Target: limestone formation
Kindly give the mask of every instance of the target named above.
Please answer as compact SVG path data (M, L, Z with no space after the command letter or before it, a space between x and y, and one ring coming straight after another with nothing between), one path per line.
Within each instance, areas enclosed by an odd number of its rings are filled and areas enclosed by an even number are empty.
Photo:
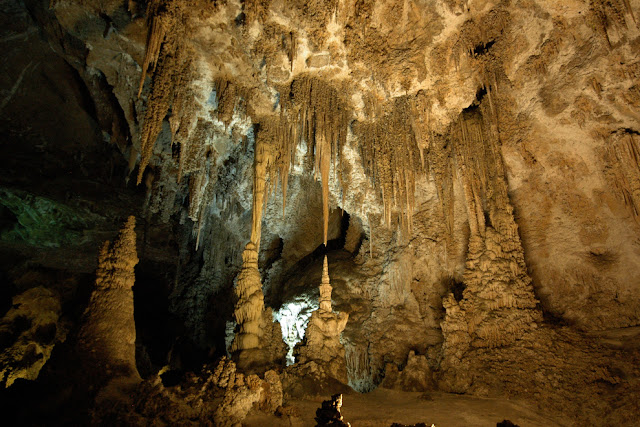
M266 371L263 378L253 375L246 375L238 371L235 363L224 356L214 365L205 365L198 374L191 374L186 381L177 386L165 386L159 375L144 381L136 394L136 409L120 419L128 425L137 425L161 421L168 424L178 424L183 420L190 420L204 425L211 424L223 426L234 426L242 422L252 410L273 415L283 402L282 386L278 374L272 370ZM120 416L125 415L126 409Z
M404 390L423 390L435 400L522 401L532 416L549 412L549 421L533 424L635 425L639 410L640 242L640 0L232 0L2 0L0 35L5 60L0 78L0 134L5 136L0 165L0 300L1 363L9 404L20 401L23 424L40 425L59 413L64 424L278 424L271 412L279 402L293 409L316 395L373 391L357 397L367 410L393 395L411 407ZM81 322L96 261L88 255L131 211L145 219L136 290L137 328L134 335L131 294L135 250L127 244L105 249L84 327ZM134 339L144 380L127 404L78 408L78 393L89 380L108 397L106 382L136 384ZM283 345L274 315L282 319L292 348L309 322L305 342L297 347L298 363L282 367ZM56 343L66 329L80 331L77 355L95 375L76 381L75 342L52 347L53 323ZM421 420L362 412L358 422L387 425ZM316 307L322 253L332 259L332 287L325 268ZM230 351L233 365L226 359L220 368L199 366ZM180 355L183 372L161 367ZM298 411L304 425L312 423L313 410ZM499 416L518 424L532 423L506 413ZM140 187L127 181L135 171Z
M136 365L136 353L135 349L136 331L134 318L133 287L135 279L134 269L138 261L136 246L135 217L130 216L113 243L106 241L100 251L95 286L82 319L82 325L78 337L78 353L88 375L86 379L97 387L103 386L110 380L120 378L136 382L141 380Z
M342 406L342 394L332 395L330 400L323 401L321 407L317 410L315 419L318 427L323 426L350 427L350 423L343 421L344 417L342 416L340 411Z
M459 302L450 294L443 302L446 314L442 327L444 337L442 371L444 375L442 386L452 391L465 392L472 378L463 367L465 355L471 348L484 347L494 348L511 344L526 332L536 327L542 316L536 308L537 302L533 292L532 282L527 272L524 255L507 190L503 163L498 148L497 138L479 110L465 113L460 124L459 138L455 146L457 160L461 167L471 233L464 276L465 289ZM492 114L487 106L483 113L488 116Z
M8 389L17 379L34 380L38 377L41 370L50 357L55 345L66 338L66 330L59 322L61 310L59 298L53 291L42 287L34 287L14 297L12 301L12 307L5 315L0 322L0 338L3 346L0 356L0 381Z
M243 254L243 267L237 279L236 292L238 299L234 313L238 326L231 348L231 352L239 366L245 370L254 370L274 364L283 364L286 352L279 323L273 321L271 308L264 309L264 298L260 276L257 266L258 256L254 245L250 241Z
M423 355L416 355L414 351L411 351L408 356L406 364L400 372L395 364L386 364L384 380L381 384L382 387L406 391L422 391L424 392L435 389L435 385L432 377L432 373L427 358Z
M346 384L348 380L347 376L344 347L340 341L340 336L346 325L349 317L349 313L333 313L331 305L331 293L332 289L328 272L328 262L325 255L320 290L319 308L313 312L309 320L303 341L294 350L297 364L303 366L313 362L318 365L319 372L315 375L332 378Z

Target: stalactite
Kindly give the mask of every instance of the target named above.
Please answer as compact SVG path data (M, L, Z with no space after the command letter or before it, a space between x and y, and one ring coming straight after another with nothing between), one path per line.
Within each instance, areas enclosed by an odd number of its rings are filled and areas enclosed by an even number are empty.
M152 65L152 72L155 72L162 45L167 35L174 25L174 21L176 17L178 2L171 0L153 0L148 3L147 10L147 22L148 32L146 49L142 67L142 73L138 93L138 97L141 95L148 70Z
M604 157L606 166L605 173L610 182L617 191L621 199L630 212L637 223L640 224L640 134L629 130L620 130L610 135L606 142L604 153Z
M397 207L405 217L404 223L406 230L410 232L415 201L414 196L416 175L423 172L422 163L416 133L416 128L408 118L414 114L414 108L410 103L410 97L400 97L395 99L387 111L380 117L372 123L358 123L354 130L359 140L362 158L365 171L371 178L375 187L380 191L383 201L384 218L387 225L391 225L392 209ZM422 132L419 138L422 140Z
M275 120L271 117L261 120L256 138L263 141L263 147L271 153L266 165L269 180L275 183L278 175L281 183L283 194L283 211L285 206L289 171L295 159L296 148L303 140L308 146L306 163L309 167L313 166L315 176L322 180L324 237L325 245L327 240L329 209L329 177L332 163L341 181L341 171L339 151L345 144L351 113L340 93L328 82L308 76L300 76L288 86L281 89L281 113Z
M193 116L192 111L179 111L178 107L187 108L189 85L194 79L194 73L192 63L195 51L185 43L186 23L188 16L184 2L164 0L158 0L149 4L149 32L147 50L144 62L140 88L141 92L148 67L153 64L153 76L147 106L140 136L141 157L137 180L138 184L142 181L145 169L151 158L156 140L161 130L163 121L169 109L173 104L175 116L186 119ZM172 132L177 132L182 119L173 120L171 124Z
M322 180L324 235L324 242L326 246L327 240L329 208L328 204L329 194L329 176L331 164L336 168L336 158L339 162L339 148L346 144L348 126L351 119L351 114L345 101L335 87L327 82L307 76L303 76L293 81L290 87L289 98L283 101L283 108L290 117L296 122L296 114L299 132L294 132L294 136L305 140L309 148L308 152L314 156L314 169L316 176L320 174ZM290 146L296 146L299 141L293 140ZM338 164L337 171L339 175L341 169Z

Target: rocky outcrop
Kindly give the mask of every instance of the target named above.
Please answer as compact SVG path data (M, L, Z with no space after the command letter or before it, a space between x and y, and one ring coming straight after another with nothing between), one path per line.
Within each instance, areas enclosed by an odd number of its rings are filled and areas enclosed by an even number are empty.
M59 322L61 311L59 297L52 291L43 287L34 287L14 297L12 301L12 307L0 322L0 340L2 349L0 355L0 382L6 387L10 387L17 379L36 380L42 368L49 359L56 344L65 340L66 330Z
M399 372L397 365L388 363L385 369L384 379L380 386L387 388L413 392L420 391L425 391L434 390L436 386L433 380L432 373L427 358L423 355L416 355L414 351L411 351L408 356L406 364L403 369Z
M317 427L324 426L350 427L350 423L343 421L344 418L341 413L342 401L342 394L337 394L332 396L330 400L323 401L321 407L317 410L315 419L317 423Z
M95 286L82 319L82 325L78 337L78 354L88 376L84 378L99 389L113 379L126 380L135 383L141 380L136 367L135 351L136 331L134 318L133 287L135 280L134 268L138 262L136 246L135 218L131 215L113 243L108 241L104 243L99 255Z
M257 410L269 414L274 414L278 408L282 407L283 398L282 387L278 374L272 370L265 372L263 380L256 375L246 375L238 371L234 362L224 357L214 366L207 365L197 374L190 374L178 385L170 387L163 385L160 375L145 381L135 395L136 405L124 409L123 413L115 415L126 424L136 424L161 421L171 425L193 422L206 425L212 422L217 426L234 426L243 421L251 410Z
M303 341L294 349L294 354L297 364L302 367L312 362L319 368L314 375L332 378L346 384L348 381L344 347L340 341L340 336L346 325L349 317L349 313L333 313L331 302L331 293L332 289L329 278L327 257L325 256L324 261L322 279L320 290L319 308L313 312L309 320Z

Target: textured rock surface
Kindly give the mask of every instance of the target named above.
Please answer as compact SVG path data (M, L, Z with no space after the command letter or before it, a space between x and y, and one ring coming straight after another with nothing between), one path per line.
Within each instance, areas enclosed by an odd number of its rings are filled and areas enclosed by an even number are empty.
M87 372L91 373L90 381L99 388L112 379L121 377L139 381L140 377L136 367L136 354L135 347L136 335L134 315L133 292L132 288L135 282L134 268L138 262L136 247L135 217L131 216L113 243L106 241L99 255L95 286L84 314L78 338L78 349Z
M323 377L329 377L345 384L348 383L344 346L340 341L342 331L344 330L349 318L348 313L333 313L331 304L332 292L328 270L327 256L324 260L321 285L319 287L320 293L319 308L312 313L307 325L303 341L293 350L296 362L299 366L294 368L305 370L302 366L313 361L317 366L316 376Z
M66 329L58 322L61 310L59 298L55 293L48 289L41 287L34 287L13 298L12 307L5 315L0 322L0 335L2 339L2 353L0 353L0 379L5 387L10 387L17 379L34 380L38 377L41 369L49 359L55 345L66 338Z
M384 381L381 384L382 387L387 388L413 392L414 391L426 391L433 390L435 386L432 376L432 373L427 358L423 355L416 355L414 351L411 351L408 356L406 364L400 372L395 364L387 364L385 371Z
M278 374L272 370L267 371L262 379L255 375L245 375L237 371L235 363L224 357L215 365L204 366L201 372L197 374L190 373L178 386L164 386L160 376L144 381L135 394L135 405L118 409L122 412L109 413L107 410L105 414L129 425L136 425L159 421L172 424L179 424L195 422L202 425L233 426L244 421L250 411L255 410L272 415L282 404L282 386Z

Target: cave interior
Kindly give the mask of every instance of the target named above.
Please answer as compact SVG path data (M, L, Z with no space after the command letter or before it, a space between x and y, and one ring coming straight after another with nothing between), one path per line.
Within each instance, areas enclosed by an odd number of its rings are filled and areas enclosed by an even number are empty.
M640 0L47 0L0 0L0 44L4 50L0 85L0 403L15 425L184 425L249 426L364 425L509 426L638 425L640 405Z

